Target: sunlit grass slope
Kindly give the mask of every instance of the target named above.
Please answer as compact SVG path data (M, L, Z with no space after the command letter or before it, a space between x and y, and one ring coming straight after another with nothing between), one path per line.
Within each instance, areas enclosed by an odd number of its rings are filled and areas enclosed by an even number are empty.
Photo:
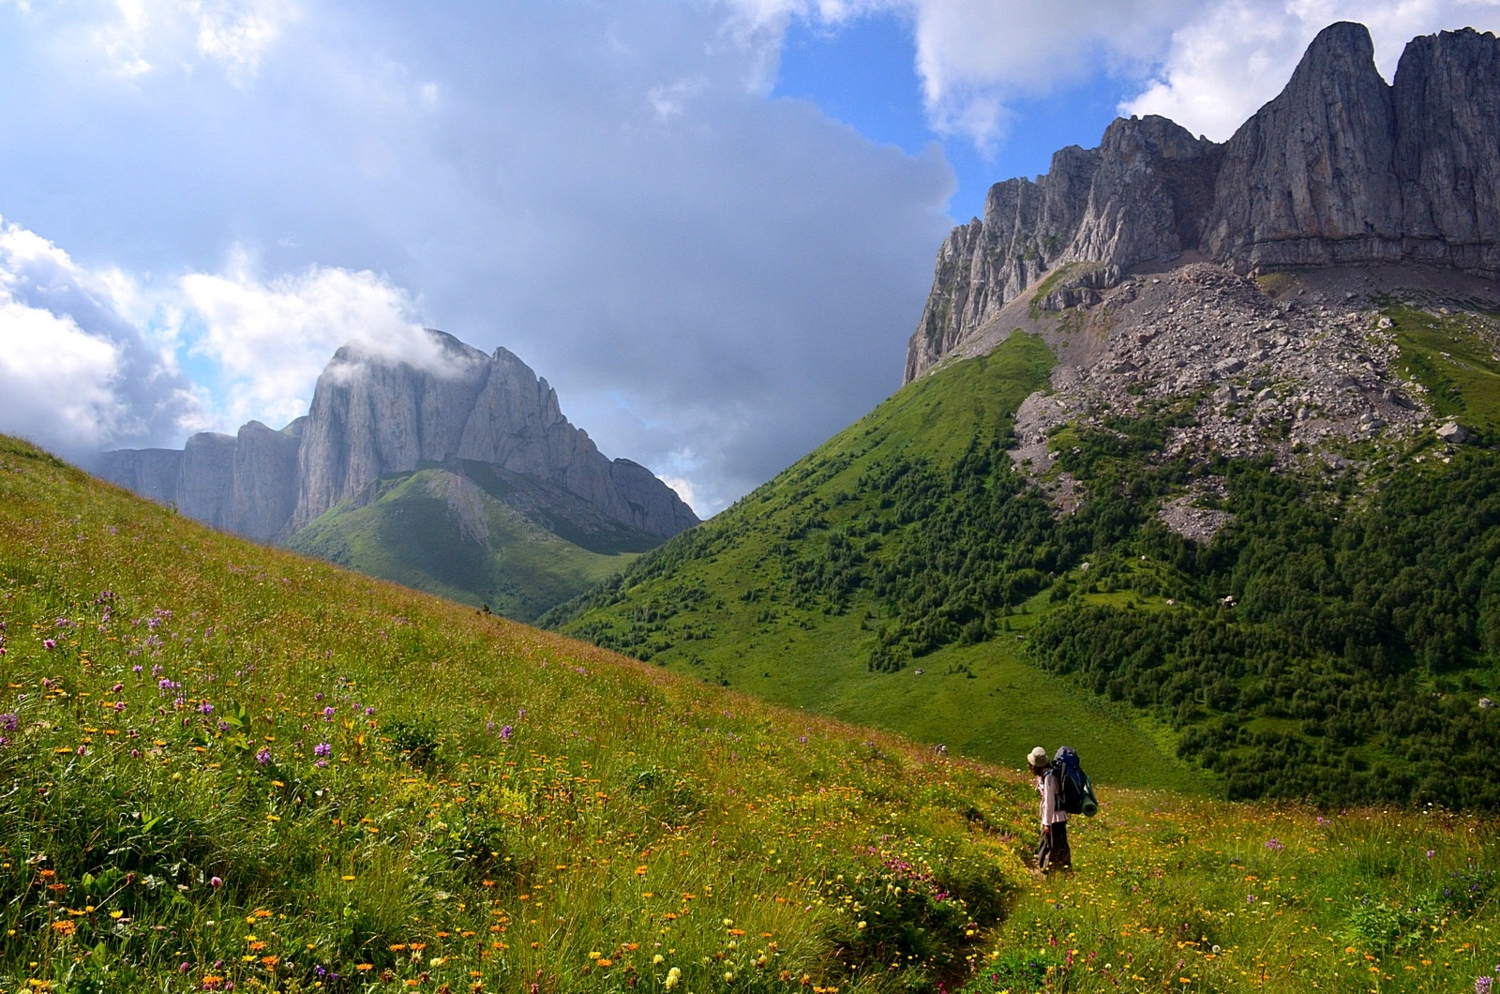
M1272 810L1142 792L1104 791L1102 816L1074 824L1075 876L1034 881L1020 863L1034 836L1035 790L997 769L951 759L897 739L781 709L413 592L223 536L89 478L22 444L0 438L0 957L0 991L584 991L1169 991L1467 991L1496 967L1495 822L1431 814Z
M1385 308L1401 351L1401 371L1426 388L1428 401L1437 415L1453 418L1471 431L1477 430L1487 441L1500 430L1500 360L1478 329L1479 323L1494 316L1487 313L1476 314L1464 310L1435 312L1411 306L1392 305Z
M340 503L293 536L288 547L358 571L473 606L489 605L494 612L525 622L628 565L640 553L661 543L662 538L607 520L568 492L516 474L499 475L493 468L470 463L466 475L453 468L428 468L375 481L366 501ZM571 504L584 512L568 518L563 509ZM534 510L529 517L506 500Z
M50 984L71 990L184 990L260 984L281 989L390 987L573 990L631 986L797 990L803 982L874 990L929 986L933 978L958 976L1023 876L1012 838L1026 789L872 735L785 713L590 648L308 560L241 542L96 482L16 442L0 441L0 620L5 624L0 737L0 991Z
M1043 673L1026 658L1022 639L1049 605L1043 597L1021 606L999 637L976 644L953 644L893 672L873 672L870 661L887 615L884 596L865 585L850 590L833 609L823 592L838 587L838 561L900 555L906 525L878 479L894 466L918 464L938 477L974 451L1006 438L1020 402L1047 383L1054 358L1038 337L1016 334L991 353L911 384L773 480L715 518L679 538L623 578L543 617L542 623L701 679L751 692L768 700L891 730L1016 768L1037 742L1069 742L1090 760L1093 776L1109 783L1202 790L1210 781L1177 759L1170 735L1153 735L1140 712L1103 703L1074 685ZM823 575L807 575L806 563L821 560ZM813 585L819 593L799 596L798 590Z

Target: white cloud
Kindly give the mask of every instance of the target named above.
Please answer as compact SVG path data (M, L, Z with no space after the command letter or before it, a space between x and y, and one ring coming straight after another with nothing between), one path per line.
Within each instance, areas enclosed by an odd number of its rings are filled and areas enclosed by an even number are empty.
M75 263L67 253L32 231L0 220L0 398L0 431L27 437L63 454L78 458L100 448L124 444L150 444L168 439L197 413L191 393L169 357L150 345L124 315L116 293L134 292L120 273L97 274Z
M234 85L244 87L255 80L263 59L290 25L301 17L300 9L290 0L94 0L82 4L61 34L78 33L84 41L74 47L92 63L97 53L108 72L126 79L138 79L165 67L176 67L190 73L199 64L216 65ZM30 7L21 6L22 13L31 13ZM48 10L48 20L59 14Z
M361 356L404 362L442 374L456 371L452 360L414 318L414 305L406 293L372 272L315 266L299 274L262 281L251 275L248 260L240 253L225 274L192 273L181 278L189 352L210 359L218 369L219 414L228 430L254 418L278 428L308 411L317 378L336 350L347 344Z
M298 18L297 8L284 0L242 0L238 2L189 0L182 6L197 19L197 50L199 54L221 64L232 81L242 84L255 78L264 55L277 40L284 27Z
M694 486L690 480L684 477L665 476L659 478L670 488L691 508L701 516L700 507Z
M659 121L664 123L682 114L689 100L708 86L707 81L700 76L653 87L647 92L647 100Z
M1160 56L1173 30L1198 3L1192 0L991 0L730 0L740 17L780 36L791 17L834 27L858 16L897 16L911 21L915 43L915 66L920 77L929 123L940 134L966 137L983 150L1000 138L1008 118L1007 104L1018 98L1045 94L1056 86L1075 83L1104 67L1117 72L1143 72Z
M73 452L104 447L114 440L115 431L127 414L113 388L120 366L120 349L112 343L85 333L72 319L19 303L5 290L0 290L0 394L6 401L0 408L0 431L24 437L58 452Z
M1469 26L1484 30L1500 29L1500 0L1406 0L1378 4L1367 0L1292 0L1275 4L1249 0L1229 0L1204 7L1201 14L1176 29L1164 62L1145 91L1122 106L1122 113L1165 115L1196 133L1221 141L1283 88L1308 44L1321 28L1340 20L1358 21L1368 26L1375 44L1377 64L1388 80L1392 78L1404 45L1417 35Z
M128 86L99 85L97 46L75 51L100 8L80 0L27 17L0 4L0 166L5 204L80 257L119 267L113 306L154 349L175 348L181 367L205 392L196 420L176 420L176 445L189 426L233 430L248 417L279 425L305 412L317 374L352 329L391 327L414 340L418 298L422 319L486 350L504 344L557 387L565 412L606 451L691 482L699 510L716 511L852 421L900 384L900 358L930 280L932 254L951 225L944 212L954 176L936 148L915 157L868 140L803 101L770 100L752 84L773 41L762 28L729 29L723 4L644 0L628 3L372 4L319 0L263 52L253 86L228 86L221 64L198 52L198 20L179 15L175 35L153 18L181 6L148 0L138 53L156 68ZM257 264L222 264L231 245L243 245Z

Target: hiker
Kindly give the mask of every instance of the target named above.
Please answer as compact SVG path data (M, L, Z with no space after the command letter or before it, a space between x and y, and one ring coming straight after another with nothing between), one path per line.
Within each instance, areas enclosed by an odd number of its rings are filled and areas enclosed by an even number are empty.
M1068 813L1064 808L1057 770L1047 756L1046 750L1039 746L1032 750L1026 760L1037 781L1037 787L1041 796L1040 813L1041 837L1037 854L1038 869L1044 872L1055 868L1071 870L1071 855L1067 834Z

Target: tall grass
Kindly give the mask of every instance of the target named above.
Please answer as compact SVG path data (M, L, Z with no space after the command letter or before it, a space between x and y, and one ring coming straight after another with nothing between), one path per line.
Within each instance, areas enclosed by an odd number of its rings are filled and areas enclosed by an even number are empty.
M1500 959L1494 928L1495 824L1432 814L1318 812L1234 806L1162 793L1104 792L1105 814L1075 826L1076 874L1036 881L1027 870L1036 792L1008 774L857 728L784 710L389 585L220 535L94 481L22 444L0 439L0 680L0 990L563 991L586 990L762 991L1145 990L1467 990Z

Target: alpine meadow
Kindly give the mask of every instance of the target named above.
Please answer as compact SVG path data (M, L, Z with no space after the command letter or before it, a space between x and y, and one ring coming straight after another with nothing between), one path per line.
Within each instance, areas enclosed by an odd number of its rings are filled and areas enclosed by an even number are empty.
M377 333L360 326L327 362L297 356L310 393L281 403L281 430L252 419L231 436L184 415L179 448L115 448L74 465L29 440L0 433L0 994L515 992L522 994L1090 994L1190 992L1493 994L1500 968L1500 39L1471 27L1412 38L1387 82L1365 26L1341 21L1318 31L1282 90L1221 143L1153 114L1116 118L1094 148L1063 147L1043 175L993 184L979 216L943 240L896 392L706 521L692 479L601 453L547 382L504 346L486 352L414 321ZM735 396L680 438L637 393L574 368L559 378L656 449L722 430L724 451L747 447ZM335 289L415 306L384 274L312 271L270 282L279 322L307 286L366 321ZM67 254L13 224L0 229L0 334L34 287L5 269L21 246L61 272ZM693 81L650 89L651 126L668 134L713 87ZM190 5L202 51L265 38L214 31L218 7ZM215 314L257 314L248 261L230 289ZM462 92L422 84L423 115L469 114ZM607 312L622 339L634 328L621 275ZM499 239L529 257L545 213ZM130 282L114 269L90 285L92 307ZM811 114L812 105L757 92L754 107ZM707 340L673 343L685 365L718 352ZM184 369L208 368L207 345L181 343ZM720 24L710 55L749 43ZM1090 783L1098 810L1059 800ZM610 58L638 55L611 24ZM479 173L458 171L477 218ZM229 82L248 101L257 63ZM65 283L24 276L61 301Z

